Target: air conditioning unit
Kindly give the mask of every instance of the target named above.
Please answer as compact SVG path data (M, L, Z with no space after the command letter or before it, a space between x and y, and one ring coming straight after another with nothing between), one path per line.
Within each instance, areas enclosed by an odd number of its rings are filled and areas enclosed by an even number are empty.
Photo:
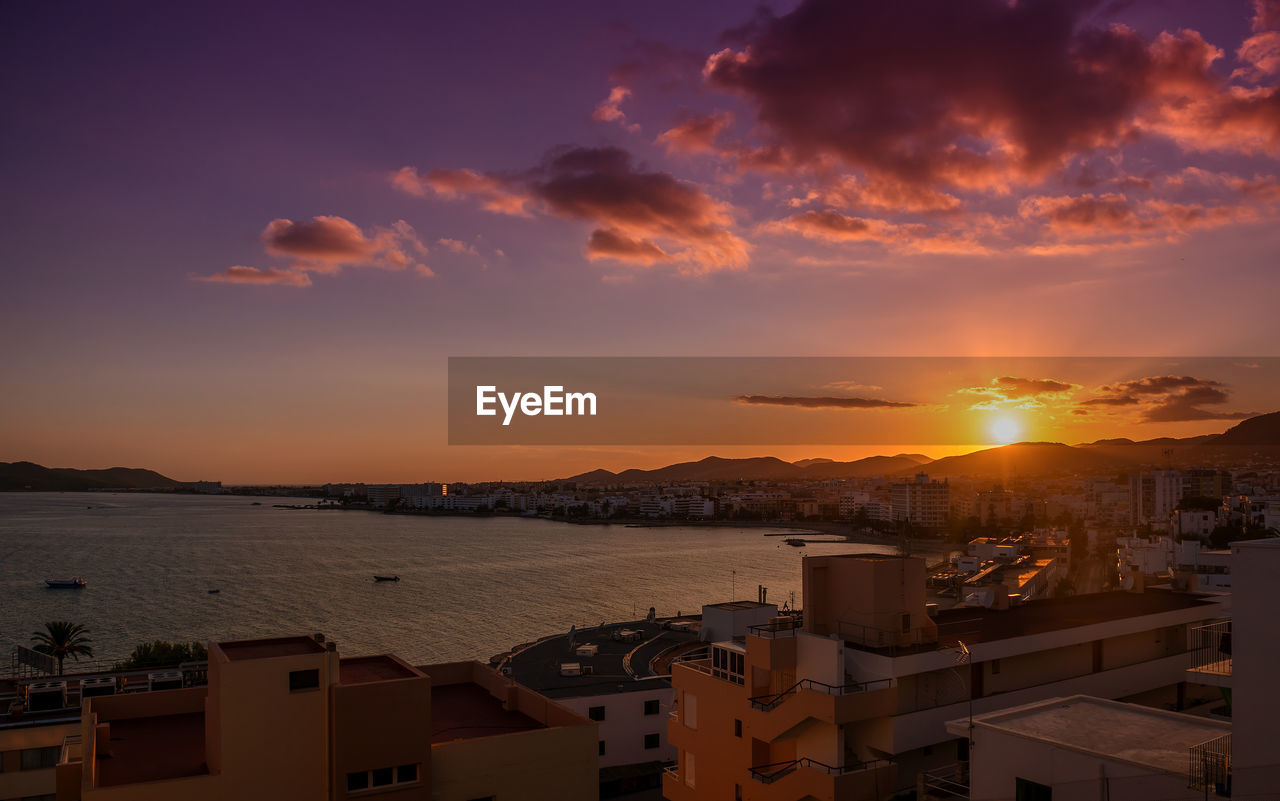
M81 693L82 698L112 695L116 694L117 690L117 682L115 677L111 676L102 676L82 679L80 683Z
M148 689L152 691L162 690L179 689L183 688L183 676L181 671L161 671L148 673Z
M44 682L34 682L27 685L27 707L29 711L46 711L63 709L67 707L67 683L63 681L48 681Z

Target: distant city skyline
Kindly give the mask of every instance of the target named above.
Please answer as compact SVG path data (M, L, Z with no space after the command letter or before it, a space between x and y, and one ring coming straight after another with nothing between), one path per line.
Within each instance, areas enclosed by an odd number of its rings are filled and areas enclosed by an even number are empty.
M718 0L690 9L685 3L434 6L404 1L370 7L292 2L151 7L23 5L1 11L3 121L0 324L0 458L63 467L145 466L182 480L283 483L553 478L599 467L650 467L709 455L851 458L908 449L939 457L1011 439L1059 436L1041 421L969 422L972 442L868 447L449 448L444 425L447 355L1225 355L1280 356L1279 278L1280 8L1275 1L1173 2L767 3L758 11ZM1081 436L1188 436L1225 430L1232 414L1280 409L1234 379L1217 418L1101 423Z

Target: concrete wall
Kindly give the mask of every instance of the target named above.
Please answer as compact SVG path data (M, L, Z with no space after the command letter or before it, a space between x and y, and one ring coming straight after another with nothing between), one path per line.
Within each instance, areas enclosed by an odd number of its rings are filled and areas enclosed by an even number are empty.
M347 773L412 764L418 765L418 783L378 790L378 797L387 801L427 800L431 798L431 683L426 677L333 686L332 749L332 798L345 799Z
M21 750L61 746L65 736L80 733L80 722L75 722L19 728L0 729L0 801L53 793L56 787L55 768L21 771Z
M1161 774L1155 770L1087 754L999 732L980 726L974 732L975 744L971 756L972 762L970 798L974 801L1006 801L1015 797L1016 779L1021 778L1051 787L1054 801L1096 801L1102 797L1116 801L1191 801L1202 798L1203 794L1187 789L1185 776Z
M1280 765L1276 756L1280 733L1280 694L1276 686L1276 666L1280 664L1280 618L1275 611L1274 594L1280 575L1280 539L1233 543L1233 620L1232 624L1233 682L1233 794L1244 799L1254 793L1273 793L1280 785Z
M503 801L538 801L551 798L566 801L596 801L598 796L597 737L594 725L566 726L437 744L432 747L433 782L432 801L466 801L491 795Z
M605 706L605 719L598 722L598 738L606 743L605 755L599 757L599 767L606 767L653 761L671 762L676 760L678 751L668 742L667 731L668 714L676 707L676 690L666 685L647 690L557 699L559 703L586 718L591 707ZM659 748L646 750L643 743L647 734L659 734ZM658 712L652 716L643 713L647 701L658 701Z

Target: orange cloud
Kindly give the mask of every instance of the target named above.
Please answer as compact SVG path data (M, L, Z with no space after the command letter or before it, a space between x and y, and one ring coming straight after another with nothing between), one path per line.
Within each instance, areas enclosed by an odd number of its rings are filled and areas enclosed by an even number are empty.
M191 275L192 280L208 282L265 285L278 285L298 287L306 287L311 285L311 279L307 273L294 270L281 270L273 268L260 269L246 266L233 266L220 273L209 275Z
M669 129L658 136L655 143L664 146L669 154L677 152L695 154L717 152L716 141L719 135L731 125L732 117L726 112L717 112L710 114L696 116Z
M526 206L533 200L527 194L517 191L513 185L498 178L481 174L467 169L440 169L421 175L412 167L406 166L391 175L391 182L394 187L410 195L425 197L433 193L446 199L475 198L480 201L482 208L495 213L527 217L532 215Z

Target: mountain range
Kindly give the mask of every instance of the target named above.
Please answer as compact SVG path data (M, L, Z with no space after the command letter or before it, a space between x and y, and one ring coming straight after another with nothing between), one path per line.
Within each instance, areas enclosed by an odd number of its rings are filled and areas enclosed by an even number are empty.
M151 470L121 467L85 470L66 468L49 468L30 462L20 461L11 463L0 462L0 491L81 491L97 489L147 489L170 488L178 486L179 482Z
M1230 464L1244 455L1280 458L1280 411L1246 419L1221 434L1181 438L1166 437L1140 441L1118 438L1073 445L1044 442L1018 443L935 460L919 454L876 456L845 463L816 457L790 463L774 457L729 458L711 457L650 470L630 469L615 473L602 468L561 480L583 484L673 483L694 481L773 480L781 481L856 478L876 476L908 476L923 470L935 478L962 476L993 477L1115 473L1150 466L1192 467Z

